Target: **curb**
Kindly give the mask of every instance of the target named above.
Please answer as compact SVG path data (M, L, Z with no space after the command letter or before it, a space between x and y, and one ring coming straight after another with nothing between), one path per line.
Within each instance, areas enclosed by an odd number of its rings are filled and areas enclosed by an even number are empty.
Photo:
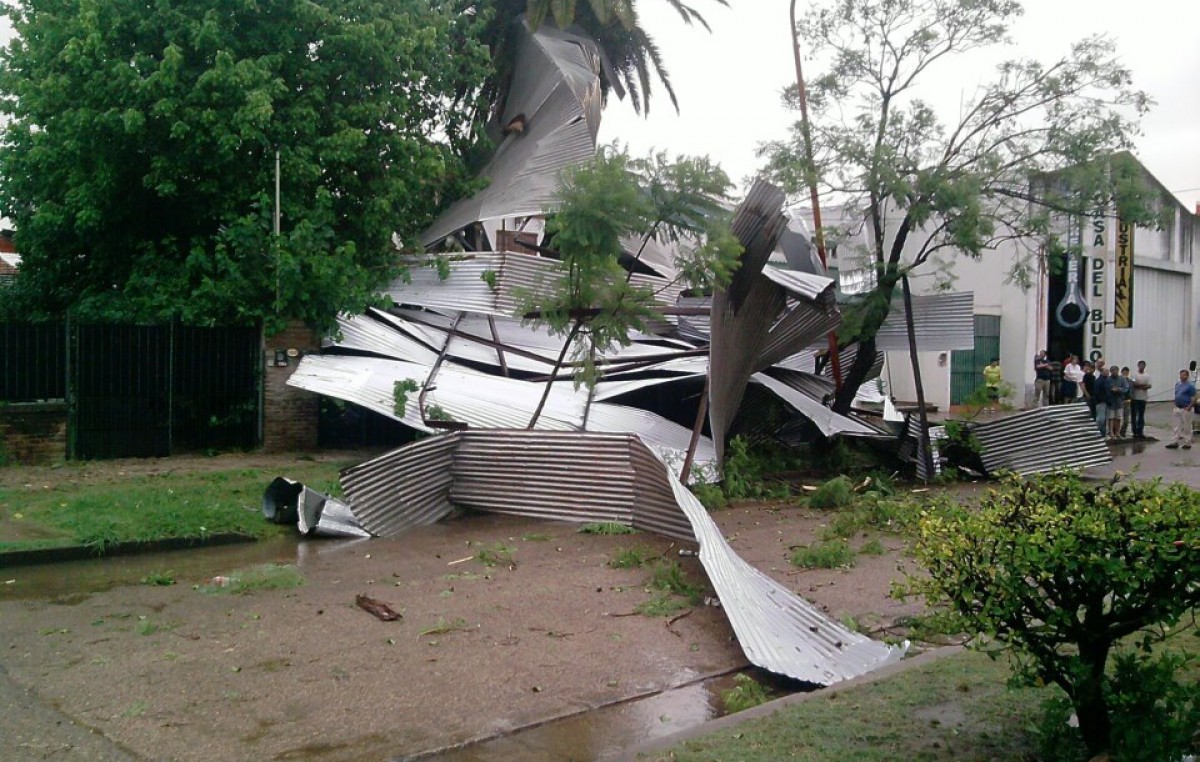
M176 538L149 541L113 543L99 549L76 545L61 547L0 552L0 568L24 566L116 556L132 555L255 542L259 539L252 535L233 533L223 533L204 537Z

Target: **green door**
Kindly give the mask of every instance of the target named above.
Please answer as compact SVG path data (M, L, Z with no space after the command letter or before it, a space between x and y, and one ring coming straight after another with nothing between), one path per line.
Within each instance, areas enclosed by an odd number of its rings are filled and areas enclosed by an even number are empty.
M974 315L974 350L954 350L951 355L951 405L964 404L983 384L982 369L994 358L999 357L1000 335L1000 316L992 315Z

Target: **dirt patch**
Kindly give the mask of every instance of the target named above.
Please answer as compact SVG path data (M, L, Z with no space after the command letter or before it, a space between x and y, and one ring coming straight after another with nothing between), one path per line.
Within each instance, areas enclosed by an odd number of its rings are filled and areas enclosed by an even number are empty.
M694 583L708 587L697 558L678 556L679 545L652 535L585 535L572 525L491 515L469 515L386 540L298 542L274 549L274 558L296 564L305 578L301 587L233 594L192 589L231 572L240 561L237 549L190 552L172 586L126 584L108 589L57 583L51 596L6 600L0 587L0 662L17 685L137 754L154 759L377 759L403 756L476 739L683 683L747 664L721 608L701 606L677 621L635 613L648 597L646 568L614 569L608 563L618 551L637 545L682 566ZM859 555L853 569L804 571L788 564L791 547L816 540L831 515L782 505L746 504L713 514L733 546L745 559L841 620L880 637L900 632L893 624L920 608L891 599L889 589L903 563L900 539L883 534L883 555ZM72 478L103 479L106 472L192 467L229 468L223 458L203 458L185 467L176 460L81 466ZM382 622L354 604L357 593L381 600L404 615L398 622ZM287 457L264 456L237 461L236 467L287 469ZM73 566L55 567L58 578L71 580ZM15 588L29 589L14 569Z

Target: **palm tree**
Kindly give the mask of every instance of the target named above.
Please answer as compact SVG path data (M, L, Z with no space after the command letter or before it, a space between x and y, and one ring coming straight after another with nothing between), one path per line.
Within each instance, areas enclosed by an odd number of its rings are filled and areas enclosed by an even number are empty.
M660 52L650 35L640 26L634 0L588 0L584 3L577 0L483 0L482 5L494 13L482 34L482 41L490 46L495 64L495 81L485 86L485 97L495 106L502 105L515 48L512 27L523 12L532 30L550 21L560 28L576 25L591 35L597 42L605 59L601 82L604 97L611 89L621 99L628 93L636 113L648 113L652 78L658 77L677 112L679 106ZM712 31L704 17L683 0L665 0L689 24L696 23ZM712 0L727 7L729 0Z

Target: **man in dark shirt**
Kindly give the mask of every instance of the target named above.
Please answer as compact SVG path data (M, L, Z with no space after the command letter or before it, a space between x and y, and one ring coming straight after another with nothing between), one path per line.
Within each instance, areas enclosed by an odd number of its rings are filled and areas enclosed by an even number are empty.
M1109 374L1097 372L1093 386L1093 394L1095 418L1100 432L1103 437L1107 434L1106 428L1108 408L1109 390Z
M1083 367L1084 373L1082 383L1084 400L1085 400L1093 417L1095 417L1096 411L1096 403L1094 393L1094 385L1096 377L1094 365L1090 362L1084 362Z
M1051 367L1046 350L1041 350L1035 357L1033 363L1035 373L1034 396L1034 407L1046 406L1051 402L1049 396L1051 385Z

